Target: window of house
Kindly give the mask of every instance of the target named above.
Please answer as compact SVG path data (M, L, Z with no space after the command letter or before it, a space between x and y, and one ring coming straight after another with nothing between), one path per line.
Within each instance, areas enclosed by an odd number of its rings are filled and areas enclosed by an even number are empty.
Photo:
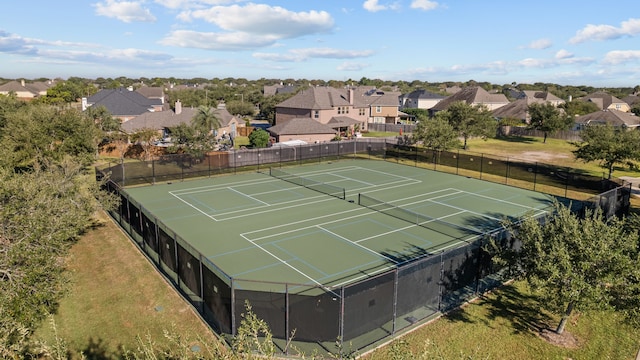
M359 114L360 116L364 116L365 114L365 110L366 109L363 108L359 109Z
M316 110L314 112L314 118L317 118L315 119L319 118L319 112L320 111Z
M376 106L376 113L381 113L382 111L382 110L381 106Z

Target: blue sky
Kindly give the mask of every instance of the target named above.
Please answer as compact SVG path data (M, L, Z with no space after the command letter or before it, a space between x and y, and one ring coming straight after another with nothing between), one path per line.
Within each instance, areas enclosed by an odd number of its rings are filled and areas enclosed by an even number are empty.
M499 0L300 0L264 1L223 0L34 0L13 2L0 11L0 78L106 77L247 78L360 80L363 76L372 79L440 82L445 81L487 81L497 84L547 82L565 85L586 85L599 87L640 86L640 2L636 0L592 3L572 0L507 1Z

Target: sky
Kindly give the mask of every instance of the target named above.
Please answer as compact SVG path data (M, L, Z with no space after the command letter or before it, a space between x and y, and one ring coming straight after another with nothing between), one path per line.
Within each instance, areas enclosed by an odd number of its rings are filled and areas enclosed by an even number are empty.
M287 0L274 1L214 0L32 0L7 3L0 13L0 78L19 79L84 77L89 78L143 77L280 79L359 80L364 77L371 79L438 82L470 80L500 84L545 82L566 85L605 87L634 87L640 84L640 0L590 3L574 0L507 1L503 0Z

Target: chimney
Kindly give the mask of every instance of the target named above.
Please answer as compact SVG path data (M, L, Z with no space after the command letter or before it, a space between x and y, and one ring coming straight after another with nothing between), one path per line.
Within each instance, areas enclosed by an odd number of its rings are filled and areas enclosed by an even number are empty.
M87 99L86 97L82 97L81 103L82 105L82 111L85 111L86 110L88 106Z
M25 87L25 81L23 78L21 81L21 86L24 87Z
M175 114L177 115L181 114L182 110L182 105L179 99L175 103Z
M354 103L354 91L351 87L348 91L348 101L350 105L353 105Z

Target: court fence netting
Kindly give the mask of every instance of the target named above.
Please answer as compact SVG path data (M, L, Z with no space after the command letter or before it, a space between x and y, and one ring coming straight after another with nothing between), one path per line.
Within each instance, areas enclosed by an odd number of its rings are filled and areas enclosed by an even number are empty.
M398 145L391 140L373 141L357 140L288 148L249 150L226 153L212 157L194 158L187 156L167 157L157 160L139 163L123 162L96 169L96 176L102 187L120 198L120 205L109 213L169 281L173 284L215 331L229 339L236 334L244 312L246 301L250 303L255 314L269 325L280 351L285 354L292 353L287 340L295 329L293 343L302 348L308 345L334 354L344 350L360 350L387 339L424 320L432 318L459 306L471 299L505 282L506 269L497 267L484 244L491 239L515 249L519 248L518 240L503 231L479 234L475 240L439 252L419 251L391 270L353 283L331 288L298 284L253 281L231 277L125 192L125 186L176 180L249 170L254 171L261 167L348 158L380 159L430 168L446 168L447 173L481 169L480 173L472 176L491 179L488 174L500 173L508 180L514 178L566 189L572 187L595 193L591 198L575 201L574 211L599 208L607 217L628 212L631 192L630 185L602 178L591 178L574 170L535 163L523 163L481 155L471 155L454 152L430 153L424 150Z

